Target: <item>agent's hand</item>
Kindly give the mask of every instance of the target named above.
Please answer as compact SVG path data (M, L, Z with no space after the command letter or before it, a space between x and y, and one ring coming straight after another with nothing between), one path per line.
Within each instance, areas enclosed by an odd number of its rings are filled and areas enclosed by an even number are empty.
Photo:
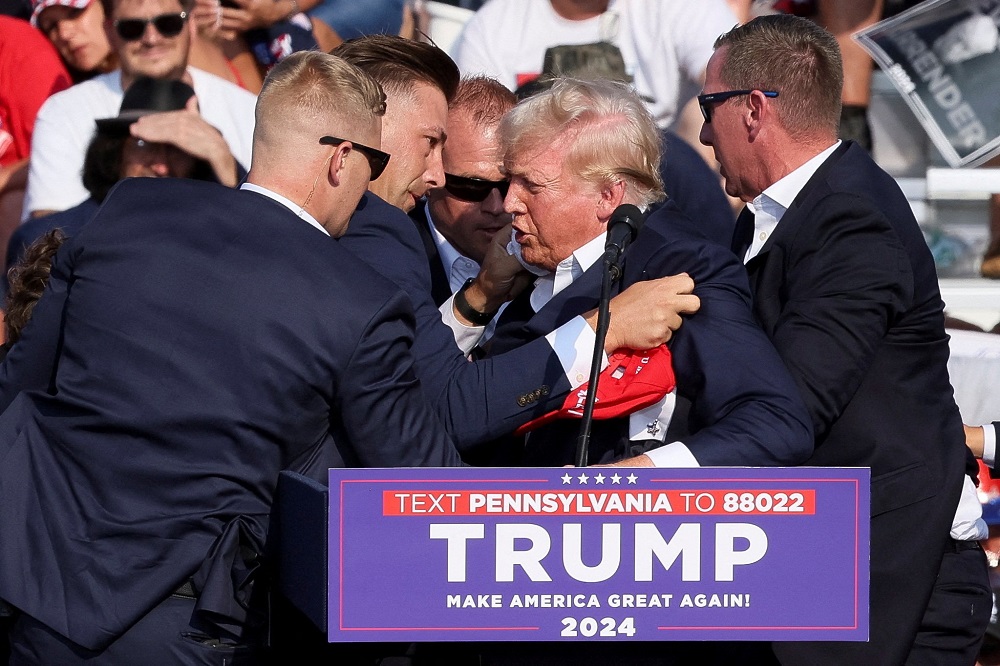
M511 237L511 226L508 224L496 233L487 251L476 279L465 291L465 298L471 307L478 312L495 312L505 302L517 296L534 280L534 276L524 269L516 258L507 251L507 245ZM466 321L456 309L456 315L460 321Z
M686 273L635 283L612 299L609 306L611 317L605 347L607 354L623 347L638 350L650 349L668 341L672 335L682 324L682 315L695 313L700 308L700 299L693 294L694 282ZM596 331L597 311L593 310L584 316L589 323Z

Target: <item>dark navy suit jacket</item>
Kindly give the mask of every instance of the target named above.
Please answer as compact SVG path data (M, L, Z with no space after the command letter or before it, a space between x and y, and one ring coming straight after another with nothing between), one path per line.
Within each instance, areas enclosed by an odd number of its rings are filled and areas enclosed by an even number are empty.
M431 296L435 304L440 307L452 294L449 278L441 259L440 253L427 220L427 199L421 199L409 215L419 235L426 256L431 283Z
M246 549L260 553L279 470L290 469L322 479L328 466L445 466L458 464L458 456L435 416L425 408L409 355L413 323L408 302L397 289L322 233L273 200L255 193L177 179L128 179L117 186L96 216L58 255L50 287L0 370L0 516L0 596L79 645L100 650L191 576L200 592L198 610L239 624L248 592L239 579L251 568Z
M635 282L688 272L695 282L695 294L702 300L699 312L687 318L670 342L681 413L690 406L680 432L675 425L668 433L667 443L675 436L684 442L701 465L792 465L801 463L810 452L812 436L806 412L794 384L776 352L753 317L744 269L730 250L689 232L692 222L670 201L651 215L624 256L623 276L617 288L622 290ZM489 351L500 352L545 335L569 319L596 307L599 300L602 265L597 263L528 319L502 317ZM578 420L558 422L530 434L526 461L533 464L572 464ZM628 448L624 419L596 424L591 440L590 463L607 462L638 451ZM507 312L526 312L515 299Z
M486 442L511 432L522 424L560 404L571 388L558 359L546 341L542 340L486 361L469 362L457 347L451 329L444 324L432 297L428 263L423 244L413 223L404 212L368 192L362 200L340 244L397 285L409 296L416 314L416 333L413 350L416 371L430 403L435 408L463 454Z
M871 640L867 643L775 643L780 658L796 663L823 664L904 662L933 587L962 486L966 457L963 429L946 368L949 351L937 278L931 256L906 199L896 184L858 145L845 141L819 169L796 198L758 255L747 264L757 316L784 360L805 399L816 434L815 449L806 465L871 467ZM746 249L754 220L745 215L740 218L734 243L738 254Z

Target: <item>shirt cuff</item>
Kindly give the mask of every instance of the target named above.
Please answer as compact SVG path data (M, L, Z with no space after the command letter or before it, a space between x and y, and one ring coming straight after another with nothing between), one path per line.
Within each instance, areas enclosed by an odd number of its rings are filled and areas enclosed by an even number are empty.
M455 297L453 293L439 308L443 323L451 329L457 345L465 355L469 355L479 342L485 330L485 326L470 326L458 320L454 312L453 301Z
M700 467L700 465L687 446L678 441L652 450L645 453L652 461L655 467L687 468Z
M596 339L596 334L583 317L577 316L545 336L551 347L557 356L562 366L567 379L574 389L581 385L589 380L591 365ZM607 355L602 353L601 371L608 366Z
M984 433L984 443L982 460L988 467L993 468L996 456L996 427L992 424L987 424L982 426Z
M658 402L629 415L629 441L652 440L665 441L668 424L676 403L676 392L672 391L666 395Z
M950 535L953 539L961 541L972 541L986 539L989 535L989 529L982 517L982 506L978 497L975 486L971 478L967 474L964 478L963 487L953 521Z

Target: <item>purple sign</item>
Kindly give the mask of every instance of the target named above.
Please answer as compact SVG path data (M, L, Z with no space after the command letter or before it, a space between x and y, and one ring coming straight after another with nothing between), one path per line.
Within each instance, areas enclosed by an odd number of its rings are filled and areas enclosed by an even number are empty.
M456 468L452 469L330 469L328 637L331 642L376 641L431 641L868 640L869 469L825 468L556 468L510 469Z

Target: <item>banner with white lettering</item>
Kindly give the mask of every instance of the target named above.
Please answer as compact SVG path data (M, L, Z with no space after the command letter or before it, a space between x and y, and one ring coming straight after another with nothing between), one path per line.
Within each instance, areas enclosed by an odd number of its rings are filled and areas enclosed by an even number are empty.
M889 76L908 103L939 150L952 167L976 166L1000 152L1000 49L1000 0L928 0L912 8L859 32L854 36Z
M868 634L869 470L830 468L574 468L512 469L458 468L450 469L330 469L328 640L333 641L494 641L811 640L866 641Z

